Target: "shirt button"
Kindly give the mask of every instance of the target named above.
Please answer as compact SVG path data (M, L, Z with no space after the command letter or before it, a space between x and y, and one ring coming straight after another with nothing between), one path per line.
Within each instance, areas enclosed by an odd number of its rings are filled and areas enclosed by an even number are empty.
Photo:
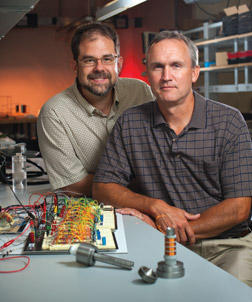
M179 158L180 158L180 154L177 154L176 157Z
M175 138L173 138L172 141L175 142L178 140Z

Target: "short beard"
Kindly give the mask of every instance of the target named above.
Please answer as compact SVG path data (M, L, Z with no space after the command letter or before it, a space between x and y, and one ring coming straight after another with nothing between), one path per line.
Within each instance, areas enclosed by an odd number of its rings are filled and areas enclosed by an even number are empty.
M97 96L104 96L108 94L113 88L116 85L112 85L112 84L110 81L109 84L105 85L103 90L100 89L92 86L87 85L80 83L79 83L82 88L92 93Z
M88 79L93 79L101 77L109 79L109 83L108 84L96 87L95 85L87 85L83 83L80 83L78 79L78 82L80 86L80 87L88 91L97 96L104 96L106 95L114 88L115 84L114 82L114 85L111 81L111 75L108 73L93 73L88 75ZM101 91L101 87L103 88Z

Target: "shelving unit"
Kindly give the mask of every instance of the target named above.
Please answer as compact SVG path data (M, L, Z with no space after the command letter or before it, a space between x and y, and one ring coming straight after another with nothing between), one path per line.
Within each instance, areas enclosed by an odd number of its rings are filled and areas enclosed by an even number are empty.
M202 67L200 72L204 73L204 85L197 87L197 90L208 98L212 98L212 94L242 92L248 92L252 91L252 62L247 63L237 64L218 66ZM198 47L200 51L203 50L203 63L215 61L215 55L216 51L227 50L232 52L236 52L240 50L246 51L247 50L252 49L252 32L243 34L223 37L219 37L217 33L222 28L222 22L220 22L209 24L207 21L203 26L183 32L185 35L190 37ZM233 80L231 84L218 84L218 72L228 72L233 74ZM202 39L194 40L192 36L198 35L202 34Z

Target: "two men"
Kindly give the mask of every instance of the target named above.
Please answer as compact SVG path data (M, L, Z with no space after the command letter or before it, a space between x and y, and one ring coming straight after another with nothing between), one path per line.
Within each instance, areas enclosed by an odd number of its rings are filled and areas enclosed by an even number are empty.
M100 157L105 145L107 138L117 119L126 108L152 100L153 96L150 87L142 81L134 79L118 78L122 66L123 60L120 54L120 48L118 36L110 27L104 24L93 23L89 25L79 27L73 35L71 47L73 56L72 66L76 74L76 80L73 85L50 99L43 106L40 113L37 126L40 150L44 159L52 190L63 190L70 195L82 195L91 196L93 177Z
M118 120L108 140L106 148L102 156L94 179L93 196L98 201L111 204L119 208L124 207L133 208L151 217L159 229L164 232L168 226L175 228L177 240L214 263L236 276L252 287L252 235L249 228L252 190L252 153L250 136L245 122L239 111L231 107L204 98L192 90L192 83L196 83L200 70L198 63L198 50L192 42L180 33L165 31L158 34L152 41L147 51L147 69L150 82L156 100L127 110ZM132 182L135 190L129 189Z

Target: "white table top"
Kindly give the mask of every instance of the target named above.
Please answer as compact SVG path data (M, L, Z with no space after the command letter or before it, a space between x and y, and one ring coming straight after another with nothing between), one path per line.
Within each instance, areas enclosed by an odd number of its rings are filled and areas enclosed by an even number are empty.
M108 301L133 302L147 301L156 302L160 301L182 302L209 301L222 302L231 301L252 302L252 289L235 278L181 245L177 243L177 259L185 264L185 276L178 279L166 279L158 278L155 284L144 284L138 273L138 269L142 266L146 266L156 270L158 262L163 260L164 248L164 235L134 217L123 216L128 250L128 254L119 254L114 256L130 260L135 262L133 270L129 271L98 262L92 267L86 267L76 262L74 255L30 255L30 265L23 271L18 273L0 274L0 300L4 302L29 301L54 301L67 302L75 300L84 301ZM14 199L6 187L0 184L0 202L1 206L13 203ZM15 269L18 264L14 262L2 261L0 269ZM29 193L36 192L46 192L48 186L28 187ZM24 203L27 195L19 197Z

